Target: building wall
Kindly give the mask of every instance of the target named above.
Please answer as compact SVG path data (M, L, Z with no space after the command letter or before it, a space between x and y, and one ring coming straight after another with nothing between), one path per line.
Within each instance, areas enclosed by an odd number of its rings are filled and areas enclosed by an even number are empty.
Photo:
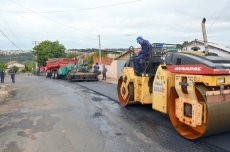
M130 52L126 52L126 53L117 58L116 60L126 60L124 61L128 60L129 56L130 58Z
M230 58L230 54L227 52L225 52L219 49L215 48L211 46L209 46L209 52L212 52L218 54L219 56L226 57ZM193 42L186 47L188 48L186 49L191 50L192 47L196 46L200 47L202 51L206 51L205 50L204 44L197 42L198 43Z
M110 65L112 63L113 59L114 58L105 57L101 57L101 63L105 65ZM98 56L94 56L93 59L93 64L99 63L99 57Z
M120 77L121 75L122 77L122 73L121 70L128 58L129 58L130 54L128 53L126 54L123 55L125 56L122 56L116 60L114 60L110 58L106 57L102 57L101 59L102 63L102 65L100 65L100 70L104 69L103 68L103 65L105 65L108 70L107 72L107 76L108 78L112 78L116 79ZM95 64L95 63L99 63L99 58L96 56L94 56L94 66Z
M112 58L114 58L118 55L116 54L107 54L107 57Z
M14 63L9 65L8 64L7 68L10 68L14 66L21 68L25 68L25 65L17 63Z
M118 73L117 68L117 60L113 60L111 64L109 65L105 65L108 70L106 74L107 74L107 78L112 78L117 79L118 78L117 74L118 76L117 71ZM100 70L104 69L103 68L103 64L101 65L100 66Z
M26 67L25 66L25 65L17 63L13 63L13 64L8 65L6 71L8 74L9 69L14 66L18 67L19 69L18 70L19 72Z
M124 66L124 65L126 62L127 61L118 60L117 63L117 77L118 79L121 75L122 77L122 71L121 71Z

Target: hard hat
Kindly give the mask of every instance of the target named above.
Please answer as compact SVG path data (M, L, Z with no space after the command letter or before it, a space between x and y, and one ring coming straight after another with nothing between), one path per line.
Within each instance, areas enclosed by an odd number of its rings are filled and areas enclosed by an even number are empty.
M137 40L137 43L139 43L144 39L140 36L138 36L136 40Z

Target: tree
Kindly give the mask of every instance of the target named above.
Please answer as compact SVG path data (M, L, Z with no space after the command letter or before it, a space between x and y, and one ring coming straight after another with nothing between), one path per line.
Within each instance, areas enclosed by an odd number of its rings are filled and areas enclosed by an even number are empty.
M65 51L66 50L64 46L64 45L58 43L60 42L56 41L52 42L47 40L45 41L44 41L40 43L33 48L34 51L32 52L36 57L36 59L35 59L38 63L39 66L44 65L47 59L50 58L55 58L64 57L66 56Z
M5 63L0 60L0 68L3 70L5 70L6 66Z
M182 44L182 46L186 46L189 42L188 41L184 41Z
M26 66L25 67L26 71L31 71L32 69L35 65L35 61L26 61L22 63Z
M14 60L20 63L22 63L27 60L34 60L35 58L35 56L31 53L21 53L19 54L12 54L10 55L0 54L0 60L6 63L11 61Z
M91 69L93 65L93 56L99 56L99 50L95 51L96 52L92 55L89 55L88 58L88 65L89 69ZM101 52L101 56L104 57L107 55L102 51Z
M18 67L14 66L10 67L16 72L14 73L17 73L19 69Z
M99 50L97 50L96 52L95 50L94 56L99 56ZM102 51L101 52L101 56L104 57L107 55Z
M66 54L66 58L76 58L74 57L79 55L77 53L76 56L74 52L71 52Z

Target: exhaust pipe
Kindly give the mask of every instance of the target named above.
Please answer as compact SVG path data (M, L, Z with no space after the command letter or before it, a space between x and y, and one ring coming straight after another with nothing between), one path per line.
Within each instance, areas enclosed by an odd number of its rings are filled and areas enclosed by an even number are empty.
M203 37L205 48L205 55L208 55L209 49L208 48L208 44L206 30L205 24L206 20L204 17L201 24L202 28Z

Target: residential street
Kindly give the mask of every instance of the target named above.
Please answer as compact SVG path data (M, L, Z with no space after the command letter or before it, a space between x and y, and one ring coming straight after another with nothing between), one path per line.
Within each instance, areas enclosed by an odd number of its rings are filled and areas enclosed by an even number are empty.
M116 85L102 82L77 82L71 83L64 80L57 80L40 76L29 76L21 74L16 76L16 83L12 83L9 76L6 79L4 85L12 91L9 99L0 105L0 151L5 152L140 152L179 151L193 152L196 151L230 151L230 133L221 134L196 140L188 140L180 136L171 124L168 116L152 110L150 106L135 105L127 107L121 107L117 99Z

